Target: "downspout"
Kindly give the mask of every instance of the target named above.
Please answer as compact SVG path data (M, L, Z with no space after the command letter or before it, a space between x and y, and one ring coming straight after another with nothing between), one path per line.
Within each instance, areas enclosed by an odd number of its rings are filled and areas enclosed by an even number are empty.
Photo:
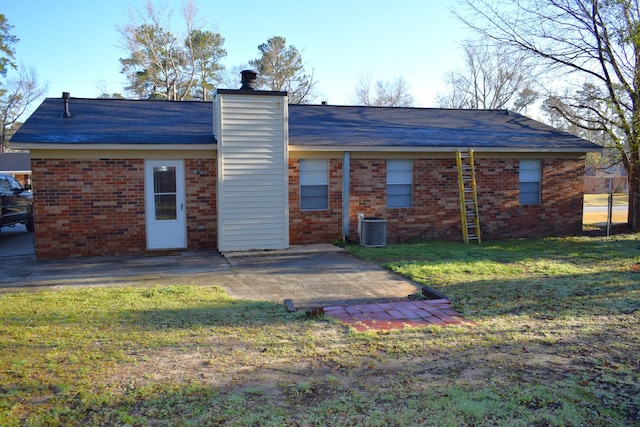
M350 210L350 206L349 202L350 198L350 152L343 152L343 163L342 167L343 173L342 206L342 227L343 241L347 242L346 241L349 235Z

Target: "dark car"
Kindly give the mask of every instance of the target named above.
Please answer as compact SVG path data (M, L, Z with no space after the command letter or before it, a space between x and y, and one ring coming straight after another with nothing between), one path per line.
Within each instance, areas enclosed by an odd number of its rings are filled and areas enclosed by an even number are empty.
M0 174L0 228L6 226L12 226L18 224L24 224L29 232L33 232L34 228L32 200L31 185L24 186L11 175Z

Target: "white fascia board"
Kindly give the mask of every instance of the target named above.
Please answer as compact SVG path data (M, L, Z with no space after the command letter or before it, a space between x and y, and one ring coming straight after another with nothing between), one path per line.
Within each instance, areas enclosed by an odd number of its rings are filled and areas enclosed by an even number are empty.
M32 173L32 171L30 170L0 170L0 173L4 174L23 175L27 175Z
M583 148L527 148L505 147L422 147L382 146L313 146L289 145L289 151L308 151L331 152L380 152L387 153L394 152L417 153L454 153L458 151L466 151L471 148L476 153L574 153L603 152L601 147L591 149Z

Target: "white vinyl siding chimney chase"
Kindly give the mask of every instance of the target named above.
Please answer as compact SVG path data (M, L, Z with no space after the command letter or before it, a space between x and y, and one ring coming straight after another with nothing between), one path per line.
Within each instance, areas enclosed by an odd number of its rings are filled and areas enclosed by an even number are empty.
M214 102L214 129L217 142L218 164L217 200L218 216L218 250L225 251L263 250L286 249L289 245L288 186L288 109L286 96L224 93L216 95Z

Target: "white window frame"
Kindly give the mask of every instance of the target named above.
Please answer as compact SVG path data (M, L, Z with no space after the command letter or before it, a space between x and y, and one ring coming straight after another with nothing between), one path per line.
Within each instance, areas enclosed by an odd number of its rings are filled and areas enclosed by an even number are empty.
M329 210L329 192L328 169L328 159L300 159L299 163L300 177L300 209L305 211L316 210Z
M386 178L387 192L387 208L393 209L400 208L413 208L413 160L409 159L389 159L387 162L387 174Z
M542 170L542 161L538 159L522 159L519 163L519 205L535 205L541 203L541 192Z

